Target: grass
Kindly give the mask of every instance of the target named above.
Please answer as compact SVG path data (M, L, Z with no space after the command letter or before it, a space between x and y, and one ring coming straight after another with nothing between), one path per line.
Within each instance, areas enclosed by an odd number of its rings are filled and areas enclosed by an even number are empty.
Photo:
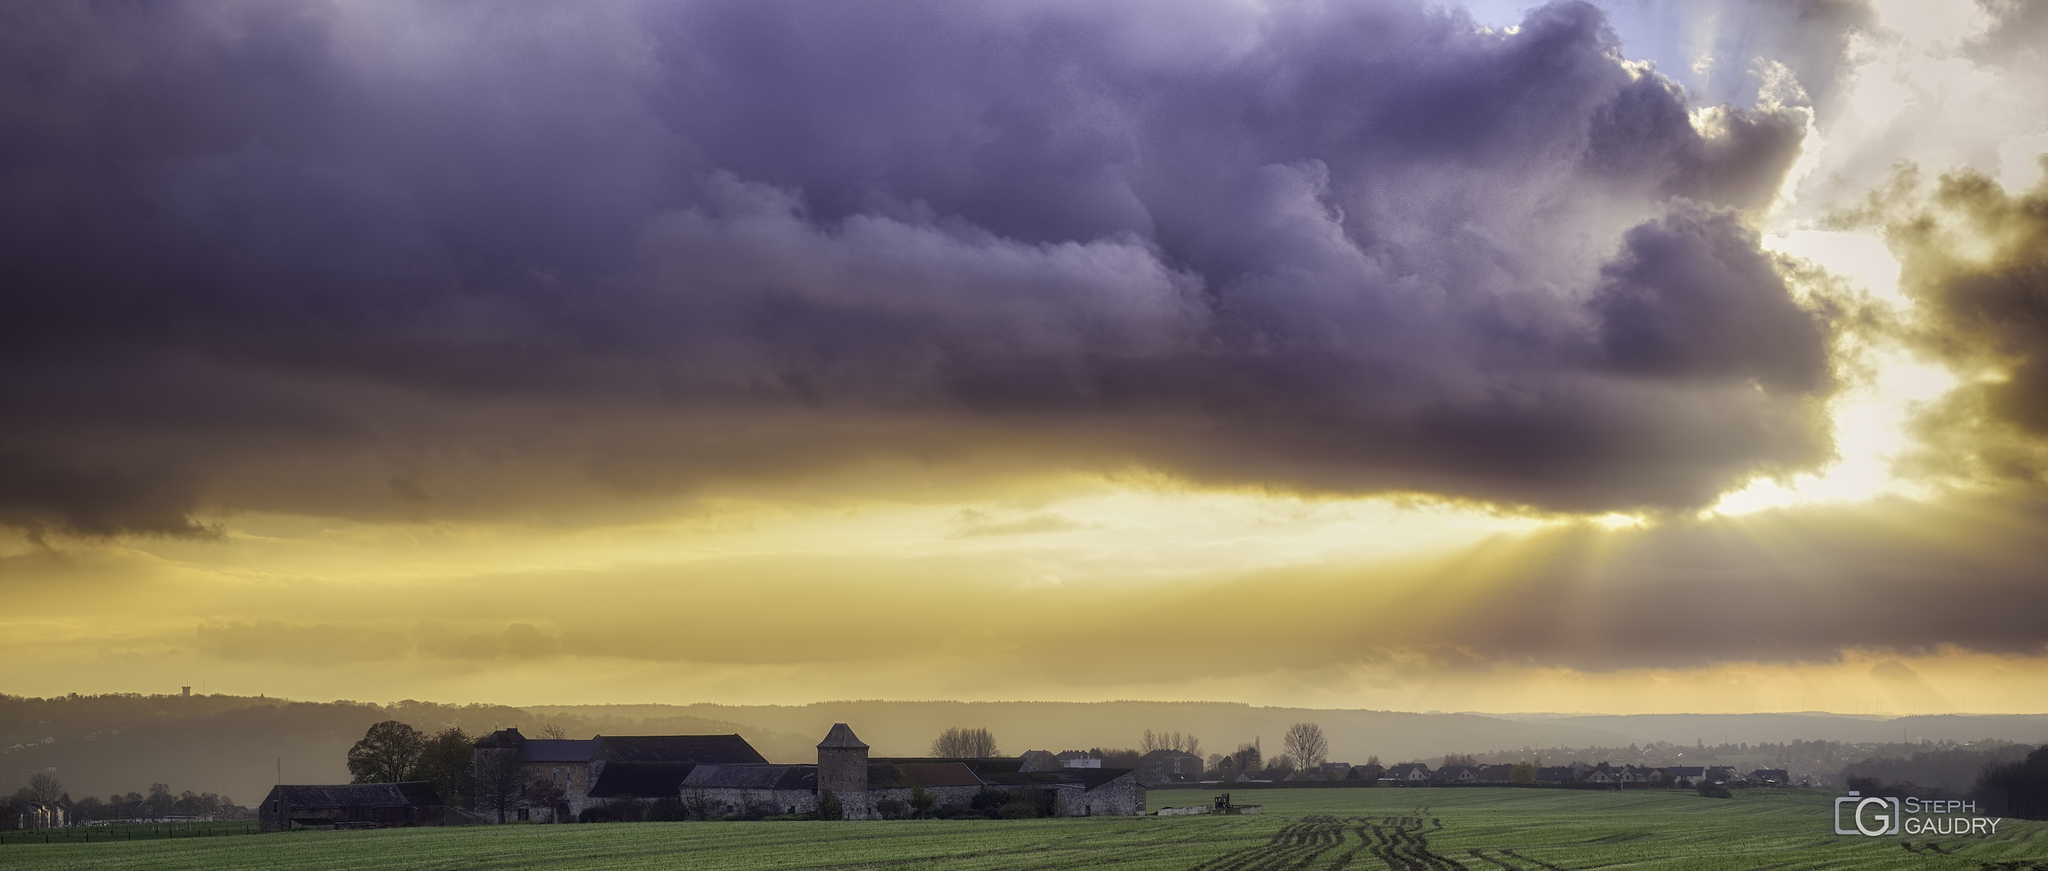
M1069 869L1106 867L1168 871L1279 871L1283 869L1620 869L1885 868L1912 869L2048 868L2048 823L2007 821L1994 838L1925 841L1835 836L1831 832L1832 795L1797 791L1749 791L1729 800L1704 799L1684 792L1600 792L1493 789L1373 789L1365 790L1265 790L1237 797L1266 804L1266 815L990 821L651 823L286 833L256 836L64 844L12 843L0 848L0 868L15 869L513 869ZM1205 803L1210 793L1178 790L1151 793L1152 807Z

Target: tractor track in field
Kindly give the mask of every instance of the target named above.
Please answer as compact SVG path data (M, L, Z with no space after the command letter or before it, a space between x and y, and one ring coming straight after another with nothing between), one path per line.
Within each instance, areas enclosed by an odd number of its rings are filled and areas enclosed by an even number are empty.
M1189 871L1337 871L1354 867L1369 868L1378 865L1397 871L1462 871L1466 865L1431 850L1428 835L1445 828L1440 818L1427 816L1427 808L1417 808L1411 816L1391 816L1374 819L1309 816L1281 828L1262 845L1240 849L1194 866ZM1494 863L1518 871L1534 871L1525 867Z

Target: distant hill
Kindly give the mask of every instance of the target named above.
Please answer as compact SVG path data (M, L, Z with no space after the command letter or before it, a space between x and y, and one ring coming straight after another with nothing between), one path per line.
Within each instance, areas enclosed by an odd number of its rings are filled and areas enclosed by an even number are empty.
M1826 713L1764 713L1752 714L1559 715L1549 714L1518 714L1501 716L1533 723L1574 726L1623 734L1636 743L1663 741L1687 745L1703 740L1710 744L1727 741L1755 743L1821 739L1857 743L1943 741L1968 742L1991 739L2033 744L2048 743L2048 715L1927 715L1896 717L1857 716Z
M394 718L430 733L454 725L477 735L505 726L519 726L531 733L550 722L579 737L595 734L741 734L762 749L815 745L816 738L777 734L741 724L686 715L626 721L599 716L539 715L517 708L487 705L446 705L409 701L382 705L345 701L322 703L220 695L175 696L129 694L41 699L0 695L0 794L10 793L38 770L53 769L73 797L147 791L151 782L164 782L175 791L215 792L253 806L277 780L280 764L287 783L347 783L346 751L376 722Z

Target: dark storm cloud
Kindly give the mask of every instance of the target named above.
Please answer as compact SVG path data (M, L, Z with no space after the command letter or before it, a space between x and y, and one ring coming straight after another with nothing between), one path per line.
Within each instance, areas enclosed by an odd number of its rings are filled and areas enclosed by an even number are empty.
M1901 262L1900 288L1920 303L1924 316L1909 335L1924 352L1949 364L1965 382L1921 415L1915 424L1927 446L1913 461L1921 472L2035 493L2048 483L2048 181L2026 191L2009 191L1981 173L1965 170L1947 174L1923 189L1917 171L1908 169L1855 212L1842 216L1844 224L1883 226L1888 243Z
M561 473L615 489L667 491L903 454L932 462L993 452L1080 468L1153 467L1202 483L1338 492L1409 490L1570 510L1697 505L1748 474L1812 464L1828 453L1816 402L1830 389L1824 321L1799 307L1734 212L1767 200L1798 148L1801 111L1712 109L1696 127L1680 89L1629 67L1597 11L1570 3L1536 9L1514 34L1485 32L1461 13L1366 1L1331 5L708 3L601 7L273 3L20 5L0 13L0 366L0 523L92 533L189 531L198 508L361 513L471 510L582 498L573 488L516 484Z

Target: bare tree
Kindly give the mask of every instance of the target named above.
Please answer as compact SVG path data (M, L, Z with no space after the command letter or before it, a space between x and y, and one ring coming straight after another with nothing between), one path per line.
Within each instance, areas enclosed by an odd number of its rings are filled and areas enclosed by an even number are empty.
M522 774L514 749L504 748L481 754L476 763L475 780L476 796L475 807L480 810L495 811L500 824L505 823L507 811L517 808L525 796L528 785Z
M942 758L987 758L998 756L996 741L986 728L950 727L943 732L931 743L930 756Z
M562 823L559 812L566 801L568 795L566 784L551 776L537 772L527 783L524 798L529 806L549 808L549 822Z
M1200 739L1192 734L1184 735L1176 731L1164 731L1156 732L1147 728L1141 736L1140 753L1150 753L1157 750L1172 750L1190 753L1197 756L1201 755Z
M410 780L419 766L425 746L425 736L410 725L394 720L387 720L371 726L363 737L347 751L347 766L356 783L390 783Z
M565 728L555 723L547 723L540 726L538 730L538 736L543 739L556 740L565 740L570 737Z
M1297 769L1306 770L1320 765L1327 760L1328 744L1318 724L1303 722L1290 726L1284 737L1285 752Z
M64 795L63 785L56 776L48 771L38 771L29 778L28 791L32 799L46 804L55 802Z

